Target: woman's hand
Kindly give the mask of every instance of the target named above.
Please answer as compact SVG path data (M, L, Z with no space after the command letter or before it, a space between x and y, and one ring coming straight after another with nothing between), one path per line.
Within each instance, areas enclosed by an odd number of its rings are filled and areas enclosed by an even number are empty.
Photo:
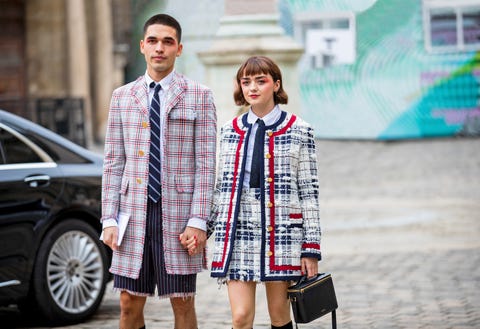
M306 274L308 278L314 277L314 276L318 274L318 260L317 258L307 257L302 257L301 260L301 267L302 275Z
M180 242L184 248L188 251L189 255L193 255L203 253L206 246L206 242L207 238L205 231L195 228L187 226L184 232L180 234L179 238Z

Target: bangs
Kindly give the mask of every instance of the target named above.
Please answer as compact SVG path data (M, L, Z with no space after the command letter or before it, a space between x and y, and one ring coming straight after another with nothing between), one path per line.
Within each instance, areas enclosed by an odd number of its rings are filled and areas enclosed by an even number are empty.
M270 66L264 61L260 58L251 58L242 66L244 67L239 70L239 74L237 77L238 80L245 76L251 76L255 75L268 74L272 75L270 71L271 71Z

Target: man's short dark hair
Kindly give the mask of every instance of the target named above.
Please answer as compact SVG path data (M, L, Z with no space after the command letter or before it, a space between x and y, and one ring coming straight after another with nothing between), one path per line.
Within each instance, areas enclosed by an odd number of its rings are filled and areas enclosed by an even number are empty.
M149 18L145 23L143 30L144 35L145 35L147 30L150 25L158 24L168 26L174 28L176 31L177 38L177 42L180 43L181 41L182 31L181 27L179 23L176 19L169 15L165 14L158 14Z

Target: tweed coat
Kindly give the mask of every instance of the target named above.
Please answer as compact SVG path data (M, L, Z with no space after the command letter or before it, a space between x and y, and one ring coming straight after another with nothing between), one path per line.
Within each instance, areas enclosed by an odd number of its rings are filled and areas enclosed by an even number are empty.
M163 244L166 269L169 274L190 274L199 272L206 267L206 256L201 254L190 256L181 245L178 236L185 228L189 219L195 217L206 221L210 212L215 179L216 143L216 114L211 90L188 79L175 72L166 96L166 119L162 127L164 142L164 156L161 163ZM150 135L148 92L145 77L141 76L136 80L115 90L112 95L106 135L102 196L102 220L114 218L118 218L119 213L129 218L126 231L118 251L114 251L110 271L115 274L132 278L138 278L143 256L148 190Z
M261 228L263 237L261 245L261 281L289 280L298 278L301 274L301 257L313 257L321 260L320 242L321 234L319 211L319 186L317 174L315 144L312 128L305 122L293 114L282 111L281 118L273 125L266 127L264 169L263 174L264 184L261 184ZM228 269L235 237L235 230L237 223L241 191L243 187L244 171L247 146L252 126L247 121L247 114L243 114L223 126L221 130L219 165L211 215L209 219L209 233L214 232L214 246L211 273L211 277L225 277Z

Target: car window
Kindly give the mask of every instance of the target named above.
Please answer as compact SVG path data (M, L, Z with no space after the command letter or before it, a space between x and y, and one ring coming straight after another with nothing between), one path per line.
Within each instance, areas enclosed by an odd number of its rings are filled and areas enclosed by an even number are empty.
M50 140L39 135L35 135L26 133L25 135L33 142L40 147L57 163L62 164L74 164L89 163L89 160L70 150L55 143Z
M28 163L43 162L39 155L27 145L15 136L9 132L1 128L0 129L0 157L1 161L0 163L5 164Z

